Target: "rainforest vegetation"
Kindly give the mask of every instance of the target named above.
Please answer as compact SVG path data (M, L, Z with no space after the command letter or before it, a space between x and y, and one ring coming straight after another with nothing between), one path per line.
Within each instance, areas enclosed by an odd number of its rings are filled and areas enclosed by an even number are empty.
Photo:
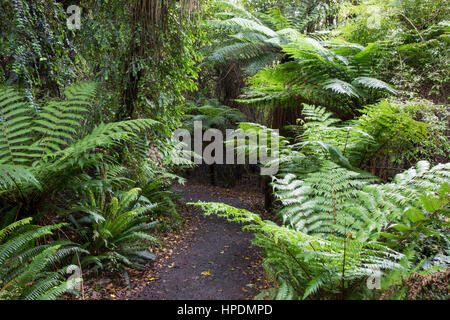
M252 234L252 245L260 251L261 261L256 261L266 282L249 298L270 300L375 299L447 300L450 262L450 125L449 91L450 3L444 0L74 0L0 0L0 300L96 299L93 293L105 277L116 279L115 285L131 288L139 273L154 267L162 250L171 252L180 241L167 243L165 235L181 233L186 227L186 212L203 212L199 220L217 216L224 225L238 225ZM232 145L247 158L269 152L272 160L257 164L204 163L196 152L178 153L187 144L173 136L179 128L191 134L201 120L201 132L225 133L227 129L270 136L268 145ZM219 186L219 190L230 190L246 183L257 185L263 204L255 210L224 203L219 196L183 200L177 186L193 191L193 178L205 185ZM278 171L270 175L260 175L261 169L276 165ZM199 277L212 277L210 270L199 270ZM145 286L157 281L153 276ZM217 230L205 230L212 236ZM231 143L222 141L223 149Z

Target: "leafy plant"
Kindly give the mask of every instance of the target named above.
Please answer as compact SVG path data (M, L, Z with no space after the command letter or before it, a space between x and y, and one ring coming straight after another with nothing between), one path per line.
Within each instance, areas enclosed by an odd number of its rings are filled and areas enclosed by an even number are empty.
M229 61L240 61L244 63L244 69L248 75L253 75L259 70L265 67L281 61L284 55L281 45L289 43L289 36L298 34L297 31L289 27L289 23L286 20L282 23L283 18L280 13L262 14L255 15L244 8L235 4L224 1L215 1L211 4L215 7L215 20L209 20L207 25L214 28L215 32L211 36L217 39L206 58L204 63L217 64L223 64ZM223 10L227 11L225 14Z
M362 116L352 122L355 129L367 133L372 139L372 144L365 148L363 157L360 157L359 166L371 168L374 173L386 176L383 172L383 167L407 168L421 160L426 160L434 164L448 162L448 156L442 150L448 149L450 145L446 135L445 125L448 114L443 106L436 106L425 101L412 101L404 102L392 101L383 101L375 105L366 106L361 110Z
M50 194L65 184L66 180L101 161L108 161L106 150L131 138L133 133L153 126L157 122L147 119L132 120L107 124L101 123L88 134L82 137L78 136L78 131L82 126L83 115L85 115L95 94L95 83L85 83L67 88L65 91L66 101L51 101L39 110L27 103L21 95L13 89L5 88L0 89L0 190L0 197L10 203L22 203L22 210L29 211L46 195Z
M212 99L204 101L200 101L200 105L194 104L186 104L184 111L184 118L188 122L184 125L193 131L194 121L202 121L203 129L205 130L213 128L224 130L229 127L245 120L245 115L243 114L236 108L220 105L219 101Z
M338 28L341 37L348 41L369 45L363 54L373 67L373 72L381 79L388 80L398 88L402 96L409 98L418 96L444 104L448 102L448 83L449 75L448 68L442 67L448 65L448 43L449 28L448 21L449 10L445 0L427 0L421 1L413 0L395 1L388 0L379 2L367 1L361 1L356 3L347 2L341 6L341 22Z
M273 184L275 196L281 200L282 206L279 214L283 217L283 221L297 230L307 234L338 234L342 236L352 232L356 234L366 228L366 216L357 216L355 211L349 210L349 206L357 199L358 191L371 182L375 181L374 177L364 173L351 171L340 167L332 162L325 162L319 171L303 175L305 179L301 180L291 173L282 178L275 178Z
M158 241L146 232L152 230L158 223L152 220L149 213L157 206L141 195L141 189L137 188L125 192L119 192L110 198L107 193L87 191L87 197L77 206L70 210L69 220L73 223L74 229L82 238L84 242L82 246L90 251L91 255L83 259L82 265L95 264L94 269L103 269L120 270L127 280L127 274L123 266L127 266L139 269L143 269L146 264L156 258L147 249Z
M355 240L348 236L340 238L332 236L325 238L315 235L309 235L284 226L279 226L270 221L264 221L256 214L220 203L211 203L199 202L192 204L203 209L206 215L215 214L230 221L244 224L244 229L255 231L255 238L253 243L263 248L265 253L264 268L280 286L274 291L275 295L271 298L282 299L303 299L348 297L352 287L364 280L366 276L372 275L374 269L393 269L401 267L395 262L400 259L402 255L375 241L361 241Z
M155 209L155 214L172 218L175 221L172 221L176 223L180 222L180 217L177 211L177 200L179 199L179 195L175 192L170 189L172 185L174 180L184 184L184 179L178 176L171 174L163 173L158 175L152 180L148 181L144 187L143 185L142 194L152 203L158 204Z
M447 267L450 265L450 240L448 239L449 221L449 198L450 191L449 187L449 183L443 183L437 192L429 192L422 195L419 200L420 207L407 207L400 221L390 226L382 235L388 239L388 244L393 248L401 248L405 247L416 252L413 262L420 261L419 265L426 269L437 265Z
M269 103L273 105L288 105L294 103L298 104L302 103L319 104L338 111L352 114L356 105L360 106L371 102L386 94L392 94L396 92L393 88L386 83L376 78L371 77L367 64L359 55L365 48L359 45L342 42L321 42L309 37L299 35L292 38L290 43L282 46L283 50L291 59L287 62L260 71L249 80L250 88L247 93L246 98L239 101L250 103Z
M55 299L67 292L73 292L72 288L82 279L76 278L66 280L64 276L66 274L67 266L57 269L53 269L57 264L63 262L65 258L72 256L75 254L87 253L72 242L59 240L42 245L36 245L35 242L43 237L51 235L53 231L61 228L64 224L50 225L42 227L30 224L32 218L28 218L14 222L0 230L0 299L41 300L48 300Z

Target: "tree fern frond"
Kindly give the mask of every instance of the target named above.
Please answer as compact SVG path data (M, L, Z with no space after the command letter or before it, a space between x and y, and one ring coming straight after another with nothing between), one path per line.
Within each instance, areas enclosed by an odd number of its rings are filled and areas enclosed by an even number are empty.
M387 91L393 94L395 94L398 92L385 82L375 78L367 77L357 77L359 78L355 78L352 82L352 84L357 85L363 86L372 89L382 89Z
M349 95L347 96L359 98L360 96L358 89L351 84L347 82L337 79L331 79L326 81L322 84L324 89L331 90L339 94Z
M23 184L29 184L34 186L39 189L42 189L40 183L29 169L28 167L18 165L14 165L0 164L0 190L4 190L13 189Z

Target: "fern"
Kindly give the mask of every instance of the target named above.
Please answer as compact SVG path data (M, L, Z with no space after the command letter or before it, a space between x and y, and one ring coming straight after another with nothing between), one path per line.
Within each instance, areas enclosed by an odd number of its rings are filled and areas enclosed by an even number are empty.
M107 149L129 140L137 133L154 126L158 123L149 119L132 120L106 124L101 123L85 136L80 137L79 132L86 114L96 93L96 85L92 83L83 83L67 88L64 92L66 99L62 101L51 101L41 108L37 110L30 105L22 95L12 89L0 87L0 195L11 203L18 201L28 202L42 194L56 189L65 182L67 178L81 173L84 168L94 166L100 161L107 161Z
M79 205L68 212L74 228L85 241L85 246L90 249L91 255L82 260L82 264L96 263L97 267L123 270L122 264L135 268L143 269L145 264L154 259L154 255L147 251L148 243L154 243L158 241L146 232L152 229L157 225L157 221L152 221L148 213L155 209L156 204L152 204L149 200L142 196L139 187L125 192L120 192L108 202L105 194L88 191L87 196Z
M193 131L193 121L201 121L204 129L216 128L220 129L224 129L228 126L245 120L245 115L241 113L238 109L222 105L216 100L210 99L205 101L199 101L200 106L192 103L186 105L184 109L184 117L186 121L186 127Z
M32 185L38 189L42 189L40 182L36 178L33 174L27 167L18 165L10 165L4 164L0 166L0 190L8 190L13 189L18 186L25 184L29 184Z
M281 61L283 54L281 51L281 46L289 42L289 37L293 35L298 35L297 31L289 27L288 21L282 17L281 13L273 11L268 14L260 14L257 16L252 14L243 8L234 4L229 4L223 1L214 1L213 5L226 10L230 10L229 14L225 15L221 12L216 15L216 19L208 21L209 26L213 27L217 32L217 42L209 51L206 55L206 63L219 64L223 64L229 61L238 60L244 63L243 68L248 75L252 75L264 67L272 65L277 62ZM230 37L224 39L223 33Z
M339 293L339 283L355 281L361 281L372 272L372 268L378 268L384 270L389 270L401 267L397 262L402 255L375 241L358 241L348 237L340 238L331 236L326 239L317 235L309 235L284 226L279 226L270 221L265 221L258 215L243 209L239 209L220 203L212 203L198 202L192 205L200 207L206 215L215 214L230 221L244 224L244 228L255 232L254 244L262 247L265 251L265 267L279 283L276 298L285 299L315 297L319 291L328 293L328 297L332 298L334 294Z
M63 277L64 273L59 271L52 271L52 267L57 263L61 262L65 257L75 254L87 253L71 242L65 241L56 242L45 245L36 246L35 241L47 235L51 235L53 230L59 229L62 225L55 225L42 227L30 225L31 218L27 218L13 223L1 230L0 231L0 299L18 299L33 300L42 298L53 299L68 291L69 287Z
M66 101L58 102L50 102L42 108L34 120L33 129L41 138L32 145L33 150L42 154L41 158L48 154L54 153L59 151L63 148L68 146L73 138L77 136L77 129L81 127L81 121L87 112L90 105L89 101L92 101L95 95L96 85L93 83L84 83L77 86L72 86L65 90Z
M25 102L25 98L16 91L10 88L0 88L0 123L1 127L0 136L0 164L5 164L18 165L26 163L30 161L30 156L28 153L28 147L31 141L33 131L30 126L31 118L34 109Z
M450 182L450 163L444 164L440 164L431 168L429 162L423 161L417 163L416 168L412 168L402 173L397 175L392 183L377 185L372 185L366 186L361 194L361 198L365 197L369 198L364 203L377 201L379 207L383 211L383 215L386 216L388 221L398 221L404 213L405 209L412 207L420 207L420 200L423 195L429 192L437 192L443 184Z
M395 90L379 79L371 78L369 70L356 59L355 50L361 50L358 46L342 43L338 47L334 44L316 40L307 36L295 35L290 43L281 46L284 53L294 60L287 62L260 71L248 81L251 85L247 91L245 99L240 99L239 101L253 104L259 102L269 102L273 105L289 105L294 101L312 104L320 104L338 111L350 112L356 100L360 106L384 94L394 94ZM345 46L349 50L342 50Z
M338 232L340 234L347 232L356 232L362 228L363 224L357 222L357 217L353 216L351 220L342 218L348 216L348 207L357 197L357 191L361 189L375 179L369 175L352 171L342 168L331 162L325 162L323 166L319 171L305 175L303 181L298 179L293 175L288 175L283 179L275 179L273 183L275 194L281 201L283 206L279 213L283 218L284 222L289 224L296 229L305 233L312 234L330 234Z

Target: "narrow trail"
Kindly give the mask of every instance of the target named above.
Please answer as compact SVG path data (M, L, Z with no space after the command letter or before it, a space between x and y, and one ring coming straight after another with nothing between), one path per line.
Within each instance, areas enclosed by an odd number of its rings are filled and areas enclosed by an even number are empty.
M224 299L233 300L251 299L259 292L258 285L261 281L262 275L261 258L259 249L251 245L252 234L247 231L242 231L241 226L214 216L205 217L199 208L192 207L188 209L193 218L194 223L192 227L195 231L186 247L170 257L166 262L164 267L157 271L156 280L147 285L134 299L145 300L220 300ZM249 192L245 188L238 190L189 184L185 186L177 186L175 190L183 192L185 202L207 201L222 202L240 208L252 210L252 205L260 200L258 194Z

